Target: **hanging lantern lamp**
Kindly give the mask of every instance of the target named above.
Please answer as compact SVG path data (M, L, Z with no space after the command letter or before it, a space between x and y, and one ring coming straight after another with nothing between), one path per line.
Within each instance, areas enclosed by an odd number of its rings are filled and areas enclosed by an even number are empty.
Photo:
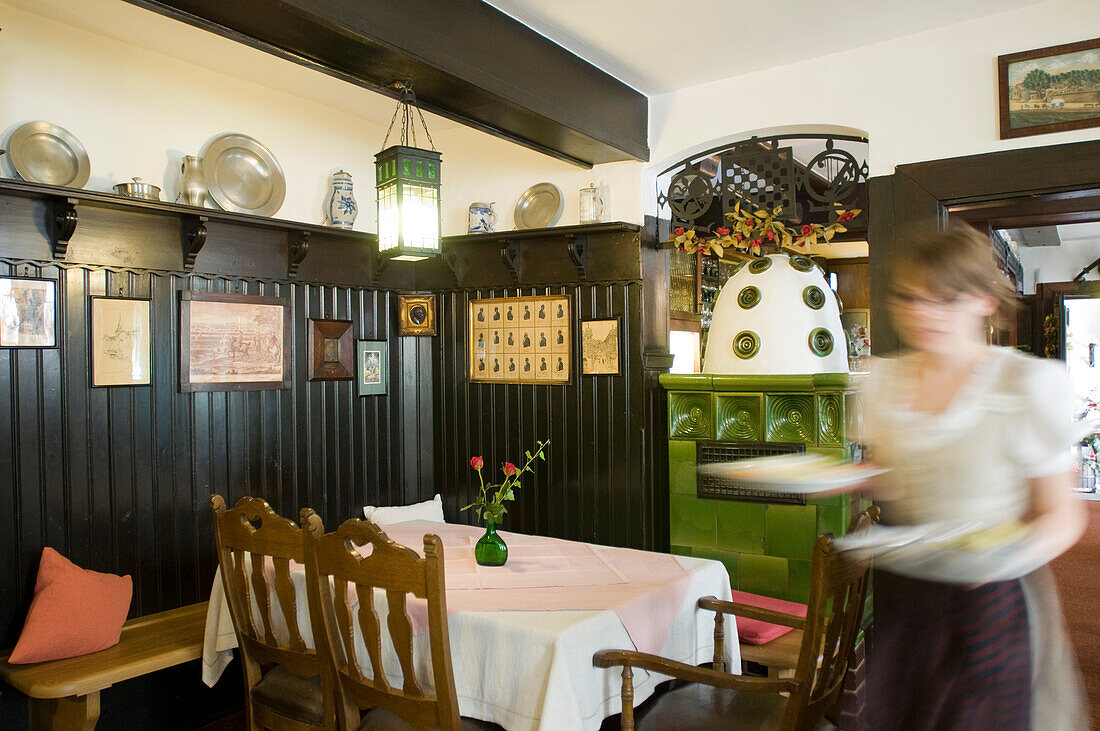
M441 229L440 188L441 154L436 150L410 85L405 81L393 84L400 91L401 97L383 143L383 150L376 154L376 172L378 243L380 256L387 260L416 261L440 254ZM414 110L419 119L430 150L417 147ZM386 148L391 132L400 114L402 124L399 143Z

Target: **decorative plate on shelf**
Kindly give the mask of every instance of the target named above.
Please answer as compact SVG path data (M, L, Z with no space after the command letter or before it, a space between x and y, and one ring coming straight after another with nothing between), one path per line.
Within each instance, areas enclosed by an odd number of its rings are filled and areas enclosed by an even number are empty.
M89 158L83 145L71 133L59 126L45 121L33 121L20 126L12 134L9 140L8 151L16 171L23 180L73 188L82 188L88 181L90 174Z
M563 209L563 202L561 192L555 185L546 182L533 185L520 196L515 208L514 215L515 228L520 229L529 229L553 226L559 218Z
M278 211L284 201L286 185L283 170L271 151L254 138L239 133L228 133L217 136L207 144L202 153L204 174L211 197L226 211L267 216L272 216Z

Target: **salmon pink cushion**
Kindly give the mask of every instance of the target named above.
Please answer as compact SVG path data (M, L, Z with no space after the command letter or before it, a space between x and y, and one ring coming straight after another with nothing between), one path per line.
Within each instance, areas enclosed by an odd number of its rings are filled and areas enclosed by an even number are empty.
M743 617L737 617L736 624L740 642L756 645L764 644L792 631L791 627ZM805 617L807 613L807 605L734 590L732 594L732 601L738 603L798 616Z
M33 663L79 656L108 648L118 643L122 627L127 617L132 596L132 581L130 576L120 576L83 569L69 561L52 548L45 547L42 554L33 598L20 637L8 660L12 664Z

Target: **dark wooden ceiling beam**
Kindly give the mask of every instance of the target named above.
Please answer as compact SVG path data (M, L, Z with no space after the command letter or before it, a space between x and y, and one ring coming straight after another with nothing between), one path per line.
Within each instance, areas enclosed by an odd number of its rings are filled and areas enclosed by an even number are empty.
M394 81L410 81L423 109L581 166L625 160L648 161L648 98L480 0L157 0L127 0L132 3L316 69L374 91L394 96L391 86Z

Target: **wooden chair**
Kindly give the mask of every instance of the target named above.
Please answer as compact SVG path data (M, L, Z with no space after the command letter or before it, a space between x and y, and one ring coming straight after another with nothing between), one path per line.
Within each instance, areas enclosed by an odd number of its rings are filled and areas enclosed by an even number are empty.
M303 640L297 618L297 601L290 573L290 562L304 563L304 533L293 521L277 515L264 500L254 497L244 497L229 511L221 495L213 495L211 499L218 556L224 590L237 636L245 683L245 706L249 728L298 731L325 728L325 698L329 699L328 716L334 715L335 693L322 688L321 668L316 651L308 648ZM277 597L279 612L274 611L272 597Z
M817 728L826 713L835 709L840 698L850 655L861 623L869 570L869 559L852 557L833 551L833 535L827 534L818 537L813 550L808 611L804 618L705 597L699 601L699 607L715 611L715 659L711 667L697 667L636 651L608 650L597 652L592 660L597 667L623 666L621 729L634 729L632 668L640 668L692 682L657 696L638 715L638 729L705 729L716 728L804 730ZM792 678L754 678L726 673L722 658L724 614L742 615L803 630L801 646ZM860 525L871 523L873 515L866 513L856 518Z
M437 727L445 731L464 729L488 729L500 727L470 719L460 719L451 660L444 583L444 562L442 542L436 534L423 536L423 558L409 548L396 544L373 522L355 519L346 521L333 533L325 535L320 519L311 509L302 510L301 524L307 535L306 575L311 618L319 651L334 677L342 700L337 713L339 729L397 729ZM426 601L434 693L427 692L414 673L413 630L406 605L408 594ZM402 677L399 684L385 672L383 644L394 649ZM357 637L361 638L369 656L370 676L365 675L354 650ZM375 588L385 591L388 618L381 623L373 600ZM366 557L355 549L369 544L372 548ZM353 620L353 610L358 618L358 627Z

